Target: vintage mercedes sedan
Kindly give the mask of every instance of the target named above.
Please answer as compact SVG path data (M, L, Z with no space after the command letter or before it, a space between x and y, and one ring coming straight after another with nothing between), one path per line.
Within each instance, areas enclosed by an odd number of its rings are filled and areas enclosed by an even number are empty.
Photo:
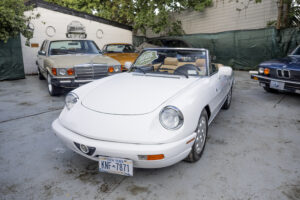
M134 62L138 55L138 52L133 45L126 43L110 43L103 46L102 52L103 54L112 58L120 62L122 71L126 71L129 69L125 68L125 63L128 62Z
M121 72L121 66L119 62L109 57L103 55L93 40L63 39L65 40L46 40L44 41L38 54L37 64L37 68L39 79L41 80L46 78L48 85L48 91L51 96L59 95L62 88L74 88L97 79Z
M210 61L209 51L205 49L191 48L156 48L143 50L140 55L127 72L101 79L85 85L74 90L67 95L65 101L66 105L58 118L51 124L56 135L71 149L85 157L99 162L99 171L104 172L115 173L125 175L133 175L133 167L140 168L159 168L172 165L184 159L191 162L199 160L203 152L206 143L208 127L222 107L228 109L231 103L233 80L233 70L229 67L223 66L219 68Z
M259 64L258 74L251 74L251 78L259 81L259 83L267 92L286 91L300 94L300 44L291 54L284 58L271 60L272 61L267 61Z

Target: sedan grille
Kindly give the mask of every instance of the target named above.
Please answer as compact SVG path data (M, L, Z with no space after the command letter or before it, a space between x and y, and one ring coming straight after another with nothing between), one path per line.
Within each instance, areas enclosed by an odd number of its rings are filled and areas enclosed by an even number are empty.
M88 64L84 65L78 65L74 67L75 71L76 79L97 79L102 78L106 76L107 76L107 74L108 66L104 64Z
M287 70L278 69L277 72L277 76L281 78L290 78L290 72L291 71Z

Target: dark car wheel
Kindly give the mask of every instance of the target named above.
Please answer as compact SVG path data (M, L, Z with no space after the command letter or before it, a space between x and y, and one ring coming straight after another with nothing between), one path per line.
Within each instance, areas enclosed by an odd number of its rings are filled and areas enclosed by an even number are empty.
M51 96L58 96L60 94L60 90L62 90L58 87L53 85L51 81L51 77L48 73L47 78L48 91Z
M203 153L205 147L208 129L208 116L206 110L204 109L201 114L197 127L196 132L197 133L194 144L193 145L191 151L185 160L186 161L190 162L194 162L198 161L201 157Z
M42 74L38 66L37 70L38 68L38 76L39 80L44 80L45 79Z
M266 87L263 87L266 92L275 93L279 92L275 89L270 88L269 86L264 86Z
M226 101L224 103L222 107L222 109L225 109L226 110L230 108L232 97L232 88L231 88L227 95Z

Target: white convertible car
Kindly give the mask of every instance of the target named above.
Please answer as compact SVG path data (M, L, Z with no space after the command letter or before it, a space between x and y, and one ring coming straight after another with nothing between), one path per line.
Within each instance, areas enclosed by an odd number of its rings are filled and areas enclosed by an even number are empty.
M133 175L133 168L159 168L172 165L184 159L191 162L195 162L201 157L206 143L208 127L221 108L228 109L231 102L233 79L232 68L211 63L208 50L195 48L153 48L144 50L133 64L125 63L130 67L128 72L119 74L94 81L72 91L66 97L66 105L59 117L52 124L53 129L58 137L70 148L83 156L99 162L99 171L127 175Z

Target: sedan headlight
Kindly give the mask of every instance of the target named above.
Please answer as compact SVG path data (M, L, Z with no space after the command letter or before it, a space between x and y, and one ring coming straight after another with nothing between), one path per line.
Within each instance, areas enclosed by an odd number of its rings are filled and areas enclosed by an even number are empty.
M78 102L79 98L75 93L69 92L71 93L68 93L65 99L65 102L66 106L68 109L69 110Z
M121 70L121 66L119 65L115 65L114 68L115 73L116 72L120 72Z
M63 68L58 68L58 75L63 76L65 76L67 74L67 70Z
M161 111L159 116L160 122L163 127L167 129L173 130L178 129L183 125L183 121L184 121L183 115L179 109L173 106L165 106Z

